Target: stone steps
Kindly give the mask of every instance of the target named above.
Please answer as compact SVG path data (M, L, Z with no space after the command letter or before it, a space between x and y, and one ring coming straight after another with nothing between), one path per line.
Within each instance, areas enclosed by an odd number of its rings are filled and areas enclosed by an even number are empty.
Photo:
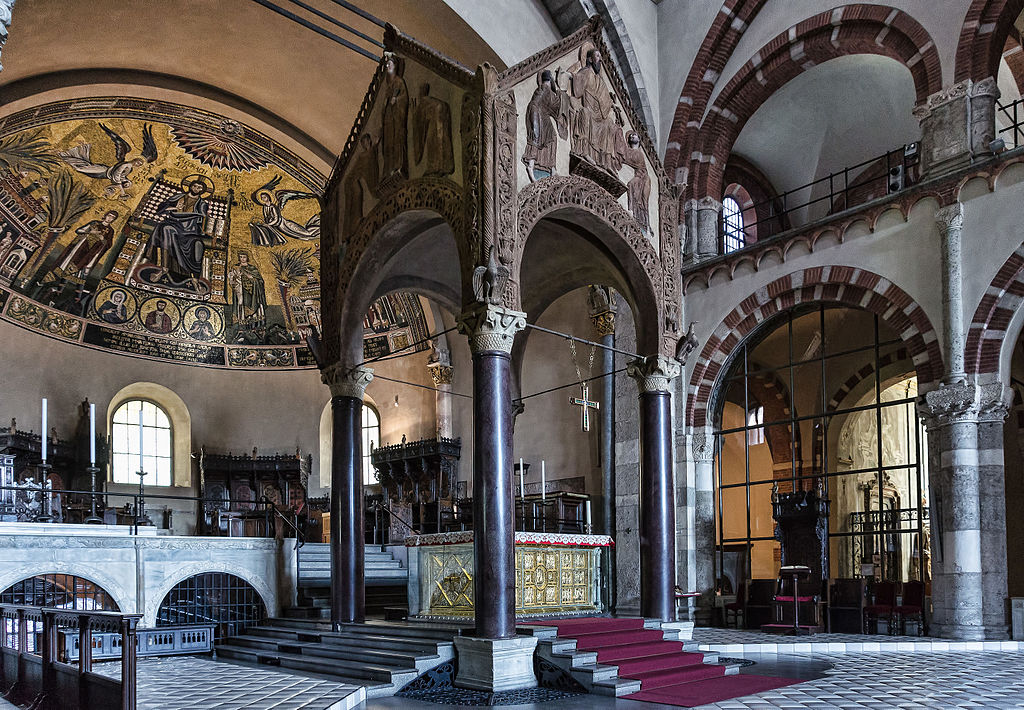
M271 618L239 635L219 641L215 646L218 656L232 661L262 666L275 666L295 672L363 686L368 698L392 695L421 674L454 657L453 637L458 632L454 629L428 625L374 624L346 624L338 631L333 631L329 621L282 618Z

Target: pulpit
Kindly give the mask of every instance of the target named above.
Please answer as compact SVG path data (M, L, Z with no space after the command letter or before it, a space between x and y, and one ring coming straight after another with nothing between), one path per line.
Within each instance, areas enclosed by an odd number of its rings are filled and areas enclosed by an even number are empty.
M602 596L603 552L614 544L610 536L532 532L516 532L515 537L515 611L517 619L546 618L568 615L601 613L606 606ZM474 616L474 547L472 531L411 536L406 539L409 563L408 594L410 618L430 620L471 620Z
M385 499L385 509L391 518L388 539L403 540L411 528L423 533L442 532L446 520L450 519L457 496L457 485L461 440L440 437L378 447L372 451L370 457Z

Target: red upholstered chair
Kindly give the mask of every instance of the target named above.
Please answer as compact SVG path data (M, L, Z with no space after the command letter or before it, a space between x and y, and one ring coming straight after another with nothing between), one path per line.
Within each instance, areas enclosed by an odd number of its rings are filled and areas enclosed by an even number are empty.
M910 581L903 584L903 603L894 607L894 612L898 618L901 634L906 634L906 622L908 618L915 619L918 624L918 636L922 635L924 627L925 585L920 581Z
M742 580L738 586L735 601L724 605L725 626L729 628L729 615L732 614L735 626L737 629L741 628L739 624L739 614L745 614L746 598L746 580Z
M885 618L887 622L887 629L890 634L894 633L894 615L896 604L896 584L892 582L877 582L874 586L874 603L866 606L864 610L865 633L874 633L877 629L877 623L872 627L872 620L876 621L881 618Z

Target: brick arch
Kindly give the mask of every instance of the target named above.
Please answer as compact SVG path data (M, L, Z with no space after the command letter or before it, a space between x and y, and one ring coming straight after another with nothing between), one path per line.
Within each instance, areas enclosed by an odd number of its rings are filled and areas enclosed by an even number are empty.
M717 383L729 358L742 341L767 319L776 314L803 303L821 302L861 308L876 314L901 337L918 373L919 384L925 386L938 380L943 372L942 356L936 333L922 307L897 285L870 271L848 266L820 266L800 270L775 280L746 298L724 318L706 342L696 362L690 378L686 408L686 424L700 428L708 424L708 406Z
M748 380L748 395L764 409L764 422L787 422L784 427L776 425L767 429L765 439L771 453L773 464L792 463L795 449L797 461L802 461L802 445L799 427L796 429L795 438L792 429L791 415L792 409L792 401L788 386L775 372L757 374Z
M955 59L955 71L954 80L958 82L968 79L977 81L997 74L999 62L1009 33L1015 21L1024 9L1024 0L973 0L965 16L958 43Z
M665 171L678 183L687 183L688 160L683 157L689 155L697 134L688 127L691 120L699 121L704 114L720 75L744 33L768 0L726 0L716 16L695 57L683 86L668 136L668 143L665 156Z
M734 143L746 122L773 93L795 77L814 66L842 56L865 54L887 56L906 66L914 80L917 102L942 89L940 60L934 42L926 30L908 14L888 6L857 4L828 10L796 24L763 46L726 84L698 128L691 122L691 130L698 133L690 155L687 197L719 196L724 170Z
M965 345L965 369L968 374L982 374L998 372L1002 347L1013 316L1024 302L1024 242L1010 256L998 271L986 290L972 318Z

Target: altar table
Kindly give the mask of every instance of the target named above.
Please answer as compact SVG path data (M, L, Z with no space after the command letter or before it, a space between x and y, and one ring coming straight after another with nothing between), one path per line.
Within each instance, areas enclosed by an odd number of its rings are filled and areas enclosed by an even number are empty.
M515 611L517 619L559 616L603 611L602 586L602 550L614 545L610 536L532 532L516 532L515 536L516 602ZM409 555L408 601L410 617L455 620L468 620L474 617L473 586L474 552L472 531L409 536L405 541Z

